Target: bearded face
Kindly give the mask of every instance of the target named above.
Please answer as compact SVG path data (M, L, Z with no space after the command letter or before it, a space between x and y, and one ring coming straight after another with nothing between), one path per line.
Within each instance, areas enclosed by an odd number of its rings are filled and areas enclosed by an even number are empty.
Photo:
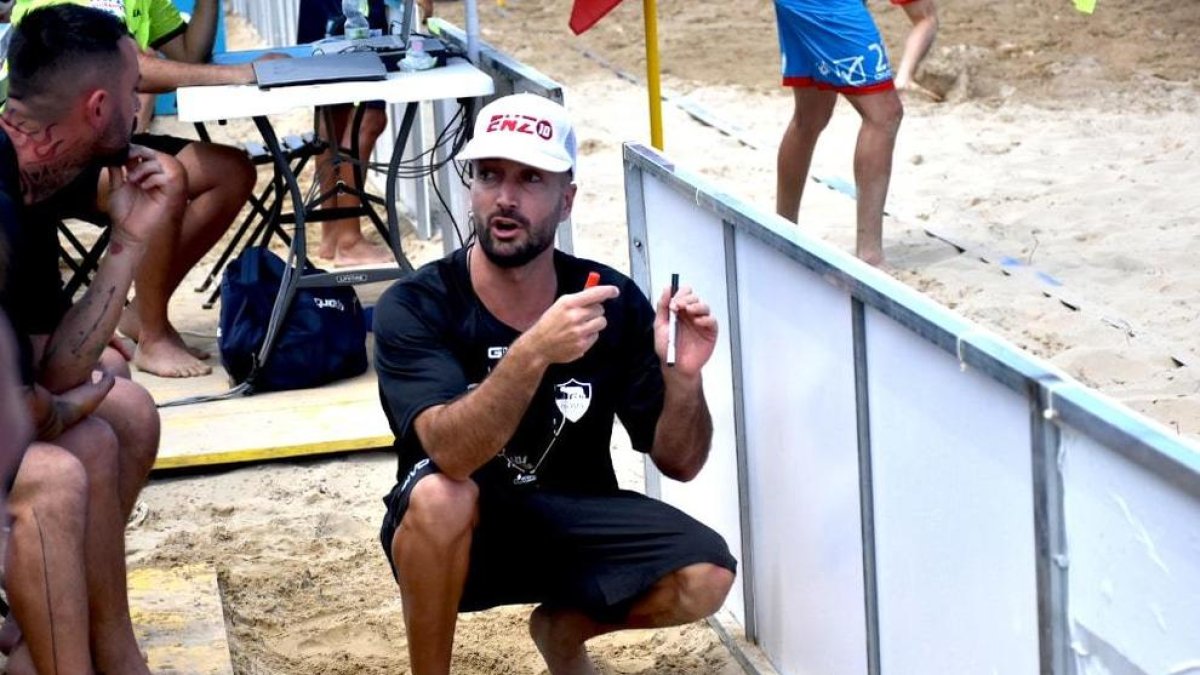
M478 161L474 167L475 173L471 188L473 228L481 249L490 262L502 268L516 268L531 262L553 245L558 224L565 219L574 190L567 177L509 160L489 159Z

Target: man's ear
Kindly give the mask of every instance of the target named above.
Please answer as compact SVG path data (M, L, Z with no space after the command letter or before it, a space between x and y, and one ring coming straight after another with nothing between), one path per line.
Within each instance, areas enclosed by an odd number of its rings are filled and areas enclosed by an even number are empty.
M577 186L574 182L570 182L565 189L563 195L563 209L562 220L567 220L571 215L574 200L577 190Z
M109 94L103 87L92 91L85 96L84 103L84 112L87 123L94 131L98 132L106 128L108 115L111 116Z

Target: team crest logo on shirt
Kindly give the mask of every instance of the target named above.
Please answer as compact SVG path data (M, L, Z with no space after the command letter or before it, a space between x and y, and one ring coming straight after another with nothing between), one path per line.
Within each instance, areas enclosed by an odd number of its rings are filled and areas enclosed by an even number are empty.
M592 384L584 383L572 379L567 382L555 385L555 403L566 419L574 423L579 421L589 408L592 396Z

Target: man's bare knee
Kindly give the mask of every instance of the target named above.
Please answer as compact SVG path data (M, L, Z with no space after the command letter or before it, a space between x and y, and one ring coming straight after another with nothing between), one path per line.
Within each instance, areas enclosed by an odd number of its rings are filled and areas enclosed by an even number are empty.
M116 432L122 454L127 456L138 464L148 466L153 463L156 456L160 434L160 416L152 398L146 389L129 380L118 379L98 411L98 415L110 424Z
M458 481L439 474L432 474L423 478L414 486L410 495L408 508L402 520L402 528L407 532L411 531L425 537L448 541L456 539L472 529L476 521L479 490L473 480Z
M870 125L883 130L893 135L897 133L904 115L903 104L894 90L886 92L857 97L852 101L862 117L864 125Z
M360 143L369 139L372 143L386 130L387 120L386 115L383 110L376 108L368 108L364 113L360 129Z
M88 480L115 487L119 478L118 460L119 448L117 436L111 426L101 418L90 417L85 419L65 432L57 441L61 445L77 457L86 470Z
M735 579L734 573L725 568L707 563L698 563L686 567L676 572L680 590L680 607L694 620L705 618L719 610L731 589Z
M195 142L189 145L180 153L179 158L186 170L189 182L189 195L194 198L199 194L214 189L236 191L248 196L252 190L257 177L256 169L246 154L238 148L214 143Z
M792 121L793 125L799 133L808 138L816 138L824 131L832 117L832 110L827 111L820 109L802 112L798 109Z
M51 517L57 513L67 513L82 512L87 488L87 476L81 461L61 447L44 443L33 443L23 459L10 500L11 515L18 521L31 515L36 510L41 517Z

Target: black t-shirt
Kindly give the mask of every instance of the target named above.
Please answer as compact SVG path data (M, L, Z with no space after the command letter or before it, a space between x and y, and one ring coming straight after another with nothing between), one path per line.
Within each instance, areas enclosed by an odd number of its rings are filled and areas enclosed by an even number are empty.
M0 273L0 308L8 317L17 335L24 382L30 383L31 354L28 336L51 334L71 304L63 292L58 263L57 223L23 204L18 161L10 139L4 131L0 129L0 228L6 240L7 261Z
M592 348L579 361L549 366L518 428L501 453L475 472L473 479L483 488L540 488L589 493L609 491L617 487L610 454L610 440L614 414L620 418L636 450L650 452L663 402L664 385L659 360L653 348L654 309L631 280L611 268L555 251L554 258L559 295L581 291L590 271L599 271L602 283L619 287L621 296L604 304L607 325ZM381 399L396 440L399 459L398 481L426 454L411 423L422 410L457 399L483 380L521 333L494 317L472 291L465 248L448 257L423 267L412 276L395 284L381 298L375 308L376 358Z

